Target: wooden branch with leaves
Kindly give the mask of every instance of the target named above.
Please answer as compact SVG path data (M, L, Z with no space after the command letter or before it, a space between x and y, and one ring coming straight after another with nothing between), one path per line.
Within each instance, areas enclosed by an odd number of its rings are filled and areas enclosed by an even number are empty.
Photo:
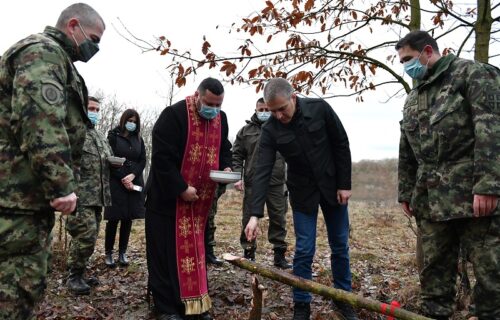
M182 51L174 47L166 36L158 37L152 44L135 36L122 24L126 38L144 51L154 50L172 59L167 68L175 79L175 84L180 87L186 85L186 78L193 75L201 68L218 69L224 80L232 84L245 83L254 85L257 93L263 89L265 81L275 77L287 78L298 92L308 94L318 89L321 94L344 96L356 95L358 100L366 90L374 90L377 86L372 83L398 83L408 93L412 86L402 77L402 68L394 66L396 52L390 48L406 31L422 29L422 21L431 21L431 26L424 26L436 39L453 34L463 33L460 48L444 48L443 54L450 52L462 52L469 39L473 39L477 59L485 62L488 58L489 35L496 33L492 23L499 23L498 18L491 18L491 10L499 6L491 4L491 0L481 0L477 6L468 8L448 0L429 0L425 8L421 6L421 0L356 1L312 0L286 0L274 2L267 0L262 9L231 25L229 33L234 31L247 36L234 45L239 54L219 54L204 36L200 52ZM384 71L375 75L376 67ZM371 37L383 34L384 38ZM464 27L468 31L460 33ZM387 50L393 51L387 56ZM382 74L383 79L376 79ZM386 56L386 60L379 58Z

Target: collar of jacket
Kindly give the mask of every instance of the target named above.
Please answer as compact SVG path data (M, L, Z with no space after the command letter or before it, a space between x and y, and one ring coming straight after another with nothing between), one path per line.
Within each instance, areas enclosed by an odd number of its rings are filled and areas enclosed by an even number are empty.
M431 83L441 76L449 67L452 62L458 58L456 56L452 54L448 54L448 55L441 57L435 64L432 69L428 70L430 71L430 75L426 78L421 81L418 82L417 87L419 88L426 85Z
M60 44L63 49L67 52L73 62L77 60L77 56L75 44L71 39L67 37L67 35L58 29L50 26L47 26L44 31L43 34L44 34L53 39Z
M124 136L122 133L121 127L119 126L118 126L113 129L109 131L109 133L114 134L123 138L128 139L135 136L138 136L137 131L136 129L134 132L130 132L129 131L128 136Z
M303 102L302 98L296 97L296 106L295 104L296 109L289 124L292 125L296 123L303 115L302 108Z
M250 120L246 120L246 123L249 124L255 125L261 127L263 123L263 122L259 120L256 113L254 113L251 118Z

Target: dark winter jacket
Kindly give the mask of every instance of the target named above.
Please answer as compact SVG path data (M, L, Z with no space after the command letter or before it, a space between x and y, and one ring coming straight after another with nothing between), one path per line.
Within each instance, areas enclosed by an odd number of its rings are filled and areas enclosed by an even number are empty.
M132 184L144 187L143 171L146 163L146 155L144 142L142 138L133 133L126 137L122 135L119 127L108 132L108 140L113 152L114 156L127 158L124 164L121 168L111 168L111 184L110 182L112 201L112 206L106 208L104 218L108 220L135 219L144 218L145 209L144 206L144 192L132 191L126 189L120 180L132 172L136 176Z
M261 127L263 123L257 118L255 113L243 128L241 128L236 137L233 147L232 163L234 171L244 172L244 183L246 187L251 187L255 171L255 165L258 153L258 146L261 133ZM286 167L284 159L278 152L276 156L276 161L274 165L270 182L270 186L281 185L285 184L285 169Z
M332 206L338 205L337 198L337 190L351 190L351 158L348 138L340 120L328 103L322 99L297 98L296 103L297 110L289 124L283 124L273 117L268 120L262 127L258 159L255 169L251 207L252 216L262 217L270 178L277 150L285 158L287 165L287 187L289 191L291 205L294 210L307 213L316 211L321 200Z

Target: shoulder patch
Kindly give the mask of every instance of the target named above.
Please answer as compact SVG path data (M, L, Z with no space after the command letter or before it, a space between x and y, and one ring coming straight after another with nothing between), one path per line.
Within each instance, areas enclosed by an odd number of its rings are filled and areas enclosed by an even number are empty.
M52 105L63 102L63 86L55 81L46 79L42 79L42 84L41 91L43 99L48 103Z
M56 65L61 63L61 58L55 53L47 52L43 52L42 55L42 60Z

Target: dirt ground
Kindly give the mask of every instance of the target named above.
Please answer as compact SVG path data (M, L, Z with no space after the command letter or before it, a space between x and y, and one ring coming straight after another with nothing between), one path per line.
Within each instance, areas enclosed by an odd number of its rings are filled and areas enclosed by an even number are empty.
M351 224L350 246L354 293L384 302L398 301L402 307L410 311L418 312L418 276L414 252L416 237L407 219L395 204L352 200L349 208ZM153 315L146 299L147 267L145 253L144 221L134 222L130 243L129 255L131 262L130 266L110 269L104 265L103 239L104 229L102 225L96 250L87 273L97 277L101 283L89 296L74 297L65 288L66 273L65 268L65 248L68 242L58 220L54 229L54 247L53 266L49 278L45 298L38 308L38 319L152 319ZM221 267L209 266L209 288L213 303L212 313L215 319L248 319L251 299L251 273L226 263ZM239 239L241 212L241 195L234 190L230 190L221 198L217 217L216 252L219 257L226 253L242 255ZM293 306L290 287L261 277L261 283L267 288L262 319L291 319ZM314 264L315 282L331 285L330 259L323 219L318 219L318 234L316 255ZM268 266L272 265L272 247L267 241L267 219L261 222L262 233L258 241L257 262ZM331 311L330 301L315 295L312 306L313 319L338 319ZM294 248L294 236L290 211L288 215L288 258L292 259ZM364 310L358 310L360 319L384 319L386 318ZM456 313L455 319L465 319L466 311Z

